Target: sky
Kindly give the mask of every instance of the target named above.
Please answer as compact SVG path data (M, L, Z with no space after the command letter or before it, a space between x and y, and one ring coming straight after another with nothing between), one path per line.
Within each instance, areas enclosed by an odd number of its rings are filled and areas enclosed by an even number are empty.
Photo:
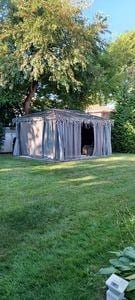
M87 18L91 20L96 13L99 12L103 13L104 15L108 17L109 30L111 31L111 36L108 37L113 40L117 38L120 34L126 31L135 30L135 0L93 0L91 7L87 9L84 13Z

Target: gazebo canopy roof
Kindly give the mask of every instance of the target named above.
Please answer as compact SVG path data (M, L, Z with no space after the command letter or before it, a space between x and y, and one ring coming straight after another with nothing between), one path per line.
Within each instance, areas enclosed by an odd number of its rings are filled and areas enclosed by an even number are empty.
M96 116L92 115L89 113L82 112L78 110L74 110L58 109L51 109L43 112L39 112L31 114L18 117L14 119L13 120L14 123L32 121L37 121L42 119L47 120L65 121L74 122L78 122L83 123L81 122L91 123L89 122L93 123L97 121L100 122L104 122L104 121L108 123L108 122L110 123L112 121Z

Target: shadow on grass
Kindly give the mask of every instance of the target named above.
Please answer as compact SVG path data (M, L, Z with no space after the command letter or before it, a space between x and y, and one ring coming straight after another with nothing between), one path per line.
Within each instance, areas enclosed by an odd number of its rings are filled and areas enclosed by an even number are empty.
M108 157L100 157L82 160L75 160L60 162L59 161L55 162L50 162L43 160L34 159L30 159L19 157L15 157L11 155L0 155L0 159L1 165L5 166L9 165L8 166L12 168L15 164L16 166L14 169L22 166L28 168L26 167L35 166L45 166L47 170L52 169L50 170L56 169L63 168L61 169L69 168L73 166L80 166L90 164L93 166L94 165L99 164L99 166L106 164L112 164L112 163L116 165L117 163L120 164L124 161L128 163L133 163L135 160L135 155L131 154L124 155L122 154L118 154L120 155L115 155Z

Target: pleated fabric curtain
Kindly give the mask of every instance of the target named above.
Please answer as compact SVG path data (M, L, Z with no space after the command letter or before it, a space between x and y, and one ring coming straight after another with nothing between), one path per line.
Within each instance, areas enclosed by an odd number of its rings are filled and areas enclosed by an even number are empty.
M31 123L32 122L24 122L22 123L21 121L20 126L20 154L25 156L29 156L31 151L30 150L31 139L29 135L30 140L28 140L28 135L31 130L30 131Z
M73 146L74 151L73 153L75 157L80 157L81 155L81 123L77 122L74 122L73 131L74 129L74 142L73 140L74 144L74 148Z
M93 125L94 129L94 145L93 156L100 156L101 154L101 135L100 137L101 133L101 125L97 122L96 121Z
M64 128L64 144L65 154L65 158L68 159L72 158L74 156L73 147L74 133L73 126L73 122L67 122L63 125L65 125Z
M55 120L46 120L48 121L44 122L44 129L43 133L44 132L43 136L42 147L43 156L48 158L55 159L56 153L56 124Z
M26 156L42 156L42 142L43 128L44 124L43 120L38 121L24 122L20 123L20 154Z
M48 120L50 121L45 122L44 135L43 141L44 139L43 145L44 157L46 157L63 161L63 160L81 156L81 123L77 122L70 122L65 120L63 121L54 121Z
M20 123L17 123L16 126L16 138L13 154L14 156L18 156L21 155L20 150Z
M110 155L112 154L111 139L111 124L104 124L100 122L95 122L93 126L94 130L94 145L93 156L103 156Z
M59 159L61 160L68 159L76 157L79 157L81 154L81 124L78 122L59 121L57 124L58 135L59 147Z
M107 155L107 141L106 128L106 123L103 127L103 142L102 155L105 156Z
M106 140L105 138L106 142L106 148L105 146L106 150L106 155L111 155L112 153L111 137L111 124L107 124L105 127L105 132Z
M19 122L16 123L16 141L14 149L14 155L20 155L38 157L36 156L43 157L50 159L54 159L62 161L74 158L79 158L81 155L81 146L82 138L81 133L83 121L76 121L69 119L69 120L46 119L42 118L42 119L31 120ZM87 124L93 126L94 136L94 143L93 156L106 156L112 154L111 139L111 122L95 119L89 121L91 122Z
M58 140L57 145L57 156L56 158L62 161L63 160L65 159L65 155L64 142L64 133L65 129L64 126L64 122L59 121L57 124L57 136Z

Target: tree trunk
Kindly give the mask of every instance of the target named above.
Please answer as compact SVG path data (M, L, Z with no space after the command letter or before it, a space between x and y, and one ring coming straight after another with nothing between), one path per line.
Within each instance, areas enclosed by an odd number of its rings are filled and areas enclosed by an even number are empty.
M27 94L24 100L24 110L25 114L29 114L31 103L31 101L34 96L37 89L38 83L37 81L33 80L33 82L31 84L30 89L29 89Z

